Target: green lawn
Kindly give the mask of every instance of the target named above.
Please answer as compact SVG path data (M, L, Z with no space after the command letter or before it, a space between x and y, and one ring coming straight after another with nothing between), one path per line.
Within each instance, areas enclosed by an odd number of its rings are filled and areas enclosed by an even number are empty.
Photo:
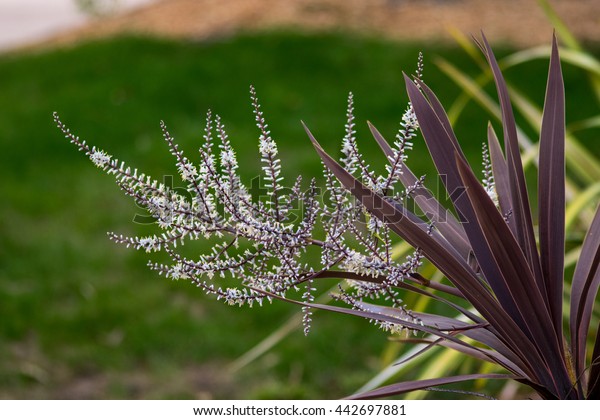
M241 161L243 175L248 178L258 173L257 138L248 93L249 84L255 84L275 140L279 142L283 167L288 179L300 173L306 179L320 174L321 166L299 123L302 118L326 148L334 153L342 140L347 92L354 91L360 144L375 168L383 167L382 155L368 135L367 118L392 140L406 103L401 71L413 72L419 48L426 53L425 79L447 105L460 93L428 60L440 54L468 71L470 62L459 50L426 45L416 46L338 35L305 36L285 33L271 33L203 43L178 42L133 38L117 38L62 50L0 57L0 314L0 398L337 398L352 392L380 370L400 348L382 332L364 321L333 314L317 314L311 335L305 338L299 329L250 366L232 376L226 369L230 363L281 325L299 309L280 303L252 310L233 308L205 298L198 289L184 282L171 282L146 269L147 255L115 245L106 238L106 230L134 234L144 228L131 223L137 210L108 176L102 175L53 127L52 112L56 110L76 134L157 178L174 172L173 162L161 137L159 123L162 119L190 157L201 142L205 111L209 108L222 116ZM471 104L459 121L457 133L473 162L478 163L488 117ZM566 67L568 111L573 118L589 116L597 109L579 72ZM508 73L519 78L519 86L541 104L544 92L546 63L537 63ZM416 173L432 173L422 145L417 144L409 160Z

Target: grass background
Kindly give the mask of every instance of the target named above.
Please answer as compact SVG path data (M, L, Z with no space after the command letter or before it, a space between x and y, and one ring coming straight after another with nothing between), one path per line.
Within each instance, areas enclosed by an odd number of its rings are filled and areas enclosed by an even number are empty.
M191 284L166 280L146 268L148 255L115 245L106 239L106 230L132 235L147 227L134 225L131 218L139 211L111 180L90 164L54 127L51 113L56 110L75 134L159 179L174 172L174 164L161 137L158 122L162 119L190 157L201 142L205 111L209 108L222 116L240 157L242 174L247 180L258 173L257 137L247 89L254 83L274 137L278 141L285 176L318 177L322 168L299 123L302 118L329 152L337 150L343 135L347 92L354 92L360 146L375 168L382 168L384 158L368 134L365 121L369 119L391 140L406 105L401 71L414 72L418 50L425 51L425 80L448 105L460 91L428 61L439 54L473 75L476 69L459 49L433 45L408 45L342 34L306 35L277 32L197 43L126 37L88 43L63 50L0 56L0 398L338 398L354 391L392 360L402 347L364 321L334 314L316 314L312 333L306 338L299 329L251 365L233 375L228 369L230 363L273 331L299 310L281 303L251 310L230 307L206 298ZM472 103L461 117L456 132L472 163L478 168L488 117ZM568 120L574 120L593 115L597 107L580 72L565 65ZM509 71L507 77L537 103L543 100L547 63L536 62ZM418 143L408 159L416 174L433 173L423 145ZM578 137L598 154L597 132L590 131Z

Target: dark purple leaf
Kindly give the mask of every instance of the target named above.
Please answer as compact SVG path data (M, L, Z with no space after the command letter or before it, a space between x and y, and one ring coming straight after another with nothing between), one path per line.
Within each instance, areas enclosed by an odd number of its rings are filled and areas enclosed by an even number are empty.
M423 92L436 116L439 122L447 133L448 137L455 149L463 159L467 160L466 159L465 155L464 155L456 137L448 117L442 105L432 90L423 82L419 82L419 87Z
M564 271L565 231L565 105L563 81L556 37L553 37L552 49L539 144L538 208L539 220L540 260L549 301L550 309L556 331L562 335L562 314Z
M365 311L355 309L336 306L315 303L301 302L286 298L280 295L263 290L251 288L257 292L275 299L302 306L333 312L341 313L371 320L399 325L405 328L418 331L448 340L460 345L471 348L476 351L481 350L476 347L442 331L411 321L384 314Z
M366 122L374 138L390 162L393 162L394 151L387 141L375 126L369 121ZM413 185L418 179L413 175L412 177L413 181L408 184Z
M592 355L592 361L590 369L588 387L588 391L587 398L589 399L600 400L600 324L599 322L596 334L596 338L594 347Z
M485 55L491 68L494 77L501 108L504 140L510 185L512 208L512 218L516 226L517 240L527 259L536 280L536 284L540 291L546 294L535 238L530 207L519 147L515 120L511 105L507 87L504 79L492 50L483 34L483 44L477 43Z
M465 194L465 187L456 166L455 154L463 155L457 149L458 145L452 139L432 108L413 81L405 75L406 88L421 129L422 133L434 162L448 192L457 210L470 243L478 265L482 271L486 280L489 284L505 310L523 331L527 330L525 321L522 317L508 289L497 264L487 245L479 227L472 207Z
M459 331L468 330L474 328L481 328L487 326L487 323L483 324L472 324L459 320L440 315L417 312L411 312L415 317L422 321L424 325L434 328L441 331ZM360 306L368 311L395 317L401 316L403 312L402 310L394 307L383 306L361 301Z
M496 351L485 348L480 348L476 351L466 347L441 339L432 340L413 338L406 339L399 339L398 341L405 343L426 344L432 344L451 349L462 353L470 357L471 357L500 365L512 373L518 376L527 376L522 369L509 358ZM486 331L481 329L475 331L479 332ZM463 334L471 338L473 338L468 334ZM516 357L513 353L511 357ZM407 362L405 360L401 362Z
M472 321L478 323L484 323L485 321L468 310L457 304L427 291L411 285L405 282L400 282L395 287L428 297L443 303L460 313L464 315ZM339 271L331 271L327 270L317 274L314 278L339 278L370 282L381 283L386 279L382 276L376 277L365 276L355 273Z
M427 345L414 353L401 360L394 363L394 366L398 366L406 363L420 356L433 348L437 345L441 345L445 340L441 338L432 341L422 340L422 343ZM479 352L475 352L481 358L485 358L485 356ZM462 346L456 345L457 347L462 348ZM472 351L474 350L469 349Z
M422 286L430 288L450 294L464 299L464 297L456 287L447 285L427 279L417 272L409 273L407 278L409 281L413 281Z
M528 369L515 353L511 350L500 340L496 336L492 327L475 329L467 329L461 332L465 335L495 350L500 354L492 353L485 349L481 349L474 352L481 355L480 352L490 353L487 359L496 357L498 363L512 371L519 370L519 374ZM482 324L485 321L464 308L452 302L406 283L401 281L396 287L415 293L429 297L445 304L461 313L474 322ZM316 275L315 278L343 278L369 282L380 283L385 280L383 277L375 277L363 276L355 273L332 271L324 271ZM463 346L460 346L463 352L468 353ZM472 349L466 348L468 350L473 353Z
M564 392L565 382L569 383L567 370L564 361L560 356L562 352L562 343L554 330L550 315L542 295L535 285L535 281L523 253L502 217L496 210L495 205L465 162L457 155L456 159L459 171L467 190L467 196L471 202L477 218L477 224L481 229L491 253L502 273L502 277L507 283L507 288L513 297L519 311L526 320L529 333L533 338L537 348L553 374L558 378L557 382L558 392Z
M494 353L482 348L476 347L466 342L455 337L456 332L449 333L410 321L405 321L394 316L387 315L382 313L376 313L334 306L293 301L282 298L275 295L271 295L272 297L282 299L287 301L316 309L319 309L347 314L367 319L371 319L379 321L395 323L404 327L429 334L454 344L462 349L468 349L472 352L479 353L481 357L486 357L509 370L513 370L515 365L510 359L505 364L505 358ZM482 326L470 325L471 328L460 332L469 337L469 333L482 330Z
M600 284L600 208L598 208L592 223L585 238L577 265L573 276L571 293L570 312L570 326L572 351L575 362L575 369L578 375L582 374L585 368L586 346L586 341L593 309Z
M450 333L457 332L475 340L491 348L496 350L501 354L485 351L485 355L479 350L475 352L480 357L485 357L487 361L491 358L495 358L495 362L499 363L503 366L512 371L518 369L520 374L522 370L515 365L520 364L522 365L514 353L511 351L487 329L487 325L482 323L486 321L481 320L479 324L472 324L456 319L434 314L415 312L411 312L415 316L427 326ZM402 311L397 308L377 305L361 301L360 306L370 311L396 317L402 315ZM471 353L474 351L468 347L464 353ZM436 344L445 345L442 343L436 342Z
M428 234L428 226L421 220L398 203L391 204L385 198L366 187L344 169L324 151L305 125L305 129L317 151L325 164L347 189L371 212L382 221L386 222L391 229L402 237L412 246L421 248L427 257L438 263L438 267L447 274L448 278L458 282L463 278L468 279L473 282L474 286L482 295L487 295L491 300L491 295L479 282L475 275L467 264L445 240L434 230Z

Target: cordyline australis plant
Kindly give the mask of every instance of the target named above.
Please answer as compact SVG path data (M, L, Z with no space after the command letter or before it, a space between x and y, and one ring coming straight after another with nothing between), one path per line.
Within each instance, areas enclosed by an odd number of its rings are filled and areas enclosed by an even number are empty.
M565 160L564 90L556 39L553 43L540 139L538 195L539 241L537 245L518 143L516 126L504 79L485 36L479 46L491 66L502 110L504 151L490 126L484 154L484 181L480 182L467 162L440 102L423 81L421 58L415 77L404 77L410 101L394 143L390 145L372 125L368 127L389 161L385 175L375 175L358 151L354 128L353 97L349 95L346 132L343 139L341 164L329 156L306 128L307 133L323 162L326 192L320 201L314 179L304 192L299 176L291 189L283 189L278 148L271 136L252 87L251 94L256 122L260 132L259 149L268 193L266 199L255 201L240 179L237 159L220 118L209 113L198 164L186 158L162 123L163 133L189 194L180 194L73 136L55 114L56 122L67 138L104 171L115 176L120 187L155 218L163 234L144 237L127 237L110 233L114 241L150 252L163 250L173 259L170 264L149 263L150 267L171 279L188 279L205 291L230 304L249 305L278 299L303 305L305 333L309 330L312 309L321 309L364 317L393 333L404 331L424 334L425 350L440 345L499 366L505 374L473 374L398 383L352 397L369 399L475 379L512 379L527 385L545 399L600 398L600 342L597 337L589 359L586 341L595 299L600 282L600 212L593 220L572 279L568 332L563 327ZM406 165L406 152L420 129L458 216L443 207ZM414 312L405 307L401 298L404 293L416 293L446 304L458 316ZM175 250L187 239L223 238L208 252L193 261ZM314 304L314 291L323 279L337 279L340 291L332 296L343 305ZM447 283L432 282L417 273L425 257L445 275ZM400 238L415 248L402 262L393 260L393 246ZM421 218L407 208L408 198L422 210ZM320 258L314 258L314 250L320 251Z

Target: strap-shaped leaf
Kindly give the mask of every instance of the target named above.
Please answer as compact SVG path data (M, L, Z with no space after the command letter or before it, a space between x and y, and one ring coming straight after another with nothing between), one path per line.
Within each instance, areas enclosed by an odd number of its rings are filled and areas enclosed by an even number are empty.
M481 357L487 357L499 365L511 370L513 366L512 362L504 363L504 358L494 353L482 348L474 346L456 337L457 332L446 332L434 327L431 327L426 324L413 323L412 321L407 321L394 316L383 313L371 312L329 305L301 302L290 300L266 292L262 292L269 296L312 308L336 312L379 321L394 323L414 330L423 332L437 337L442 340L452 343L462 349L467 349L475 353L479 353ZM465 336L472 332L482 330L483 327L479 325L471 325L466 330L462 332Z
M462 330L463 334L495 350L491 353L484 349L473 351L472 349L457 345L462 351L471 355L475 353L483 357L494 360L509 370L521 374L526 371L532 374L531 370L527 367L519 357L497 337L495 329L490 326L483 328ZM485 321L464 308L446 299L411 285L405 282L400 282L396 287L415 293L426 296L443 303L454 309L474 322L481 324L486 322ZM375 278L354 273L327 270L319 273L314 278L341 278L378 283L384 281L384 277L375 277ZM422 316L434 317L434 315L427 314L419 315ZM393 312L394 308L384 307Z
M539 219L540 262L548 296L550 310L556 331L562 335L562 314L564 271L565 233L565 108L564 87L556 38L553 37L552 49L539 143L538 209Z
M496 210L495 206L484 189L465 162L457 154L456 158L460 174L467 189L467 195L472 204L477 220L477 224L485 238L490 251L506 282L507 287L513 297L518 309L527 323L527 327L555 380L559 393L565 392L571 387L565 363L560 356L562 352L561 344L551 322L551 317L541 293L535 286L535 282L523 253L502 217Z
M589 399L600 400L600 324L599 322L596 334L596 339L592 355L592 360L589 377L587 398Z
M386 397L397 395L417 390L423 390L427 388L472 380L483 379L499 379L504 380L511 379L515 380L519 378L513 375L499 374L471 374L467 375L463 375L424 380L410 381L395 384L386 386L370 391L353 395L346 398L355 400L364 399L370 399Z
M270 297L271 298L306 307L340 313L355 316L366 319L399 325L408 329L418 331L438 337L455 343L462 346L468 347L475 351L481 350L466 342L455 337L455 336L431 327L386 314L365 311L349 308L323 304L315 303L301 302L283 297L283 296L266 291L251 287L251 289L259 293Z
M477 349L477 350L454 343L455 347L449 346L472 356L494 361L509 370L520 375L524 375L526 371L531 372L521 359L496 336L494 328L490 326L474 329L468 326L473 324L462 323L456 324L456 328L462 329L461 333L495 350ZM450 301L404 282L400 282L396 287L415 293L423 295L443 303L454 309L474 322L481 324L485 323L485 321L464 308ZM386 279L381 276L375 278L354 273L347 272L326 270L317 274L314 278L343 278L376 283L380 283ZM429 321L439 322L439 316L418 313L419 317L425 317ZM382 307L393 316L397 315L394 308L386 307ZM364 303L368 306L377 306L375 305ZM426 325L435 326L430 323L426 323ZM444 324L447 326L451 324Z
M576 374L581 375L585 369L586 341L593 309L600 284L600 208L598 208L583 244L579 259L574 272L572 283L570 309L570 325L572 352L575 359Z
M463 154L458 149L458 145L441 122L436 113L412 80L405 76L406 88L426 143L437 169L458 213L478 264L492 289L505 310L523 331L528 331L526 323L516 305L497 264L494 259L478 226L473 209L465 194L465 186L459 174L454 156L458 154L462 158Z
M486 351L485 355L478 350L476 357L484 357L487 359L493 358L495 362L500 364L509 370L513 371L517 371L522 374L523 365L513 352L488 330L488 326L482 323L486 321L480 320L478 324L472 324L457 319L435 314L416 312L411 313L427 326L450 333L457 332L470 338L494 350L491 353ZM402 316L402 311L397 308L378 305L365 302L361 302L361 306L370 311L393 316ZM466 352L472 355L472 349L468 348ZM460 351L465 350L464 347Z
M487 323L481 324L471 324L460 320L439 315L417 312L411 312L420 322L426 326L452 335L461 334L473 339L487 346L498 344L500 342L490 332L485 329L489 326ZM513 358L518 360L514 354L509 352L510 357L506 357L496 351L478 347L475 349L471 346L465 346L456 342L448 341L443 338L439 338L433 342L427 341L428 345L409 357L396 364L402 364L421 355L436 345L447 346L470 356L492 362L504 367L508 370L519 375L524 375L523 371L512 361ZM365 302L359 302L359 307L372 313L376 313L393 317L406 317L406 313L398 308L382 306Z
M415 343L418 342L421 344L427 344L415 352L410 354L405 358L394 362L393 366L397 366L408 363L410 361L417 358L428 351L434 348L435 346L440 345L446 341L442 338L438 338L434 340L425 340L415 341ZM487 357L479 351L475 351L478 357L476 357L481 359ZM463 347L455 344L456 347L462 349ZM488 358L486 361L490 361Z
M411 196L419 207L425 214L430 215L429 220L436 221L436 227L439 231L456 249L466 260L471 252L471 248L468 242L463 228L451 212L447 209L431 194L427 188L417 188ZM387 141L375 127L369 122L368 124L372 134L388 159L393 163L393 156L394 152ZM399 179L406 188L411 188L418 182L417 178L405 163L402 171L397 174Z
M532 219L527 190L519 148L516 123L511 105L507 86L492 50L484 35L482 33L483 45L476 41L487 59L493 74L502 112L502 121L507 164L508 164L513 217L516 228L518 242L526 257L536 280L537 287L546 294L546 287L543 280L533 227Z
M489 326L483 319L481 324L473 324L453 318L440 315L418 312L410 312L413 316L421 321L425 325L441 331L465 331L474 328L481 328ZM360 302L360 307L371 312L378 313L394 317L406 316L404 311L398 308L379 305L366 302Z
M428 339L409 338L398 340L404 343L427 344L448 348L462 353L470 357L500 365L515 375L523 377L527 377L526 373L510 359L496 351L485 348L478 348L478 351L474 351L470 349L442 339L438 339L434 340ZM413 358L414 354L410 358L396 363L396 365L404 363ZM422 350L418 353L421 354Z
M466 158L461 148L455 135L449 119L441 103L437 97L431 89L423 82L419 82L419 87L424 93L431 107L438 119L438 120L448 135L448 137L455 149L459 154L462 158L466 160Z

